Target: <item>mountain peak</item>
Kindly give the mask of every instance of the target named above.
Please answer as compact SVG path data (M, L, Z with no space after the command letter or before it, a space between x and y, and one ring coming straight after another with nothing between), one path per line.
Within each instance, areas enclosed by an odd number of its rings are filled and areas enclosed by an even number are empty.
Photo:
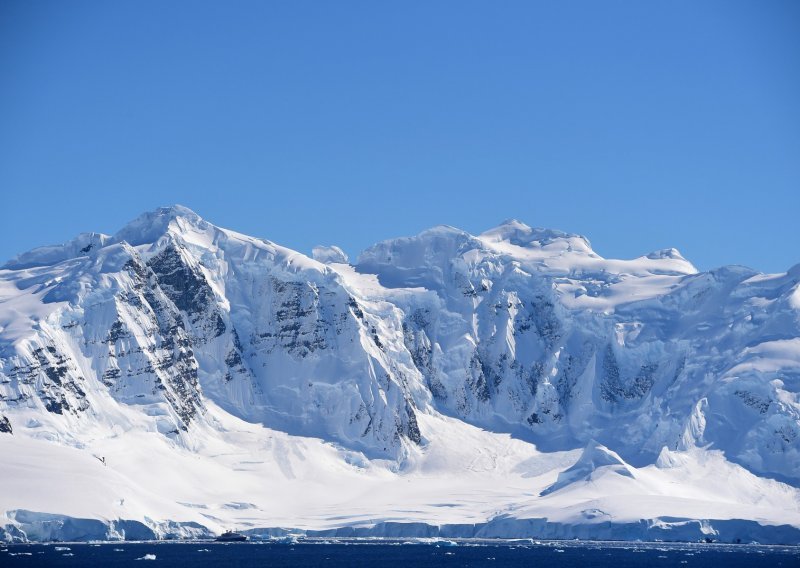
M679 251L678 249L674 248L666 248L664 249L657 250L645 255L649 259L654 259L652 260L661 259L686 260Z
M349 262L348 255L339 247L334 245L328 246L322 245L318 245L312 248L312 258L315 260L324 264L333 263L341 263L345 264Z
M521 221L515 218L509 218L500 223L497 228L506 227L515 229L520 230L531 231L532 227Z
M564 242L570 250L577 250L585 252L591 252L591 246L588 240L584 236L553 229L537 228L532 227L514 218L506 220L499 225L482 233L479 237L483 240L492 243L500 243L504 242L521 247L544 247L559 242Z
M161 207L142 214L129 223L114 235L115 242L124 240L134 246L156 241L170 229L174 224L183 225L189 225L201 228L205 228L208 224L200 216L186 206L176 205Z

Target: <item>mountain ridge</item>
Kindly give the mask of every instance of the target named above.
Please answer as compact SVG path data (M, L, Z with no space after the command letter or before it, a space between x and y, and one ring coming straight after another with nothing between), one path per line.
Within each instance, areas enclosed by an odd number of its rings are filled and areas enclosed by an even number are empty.
M203 451L229 445L267 468L262 474L294 488L296 462L270 446L271 465L259 460L259 448L279 432L284 446L331 471L362 471L377 483L387 475L412 480L426 471L447 476L466 470L524 485L526 463L537 464L540 500L526 507L536 517L548 501L580 492L596 476L570 473L615 468L632 473L628 481L597 474L613 487L626 482L647 493L667 476L703 470L713 461L757 494L792 495L780 519L800 527L800 273L764 274L734 265L701 273L675 249L664 249L630 260L603 259L583 236L531 227L512 219L477 236L443 225L412 236L378 242L350 262L338 247L316 247L313 258L274 243L217 227L183 206L171 206L143 214L111 236L87 232L62 245L42 247L20 254L0 268L0 426L0 443L51 444L77 450L132 440L151 448L165 448L165 464L194 455L214 471L221 466ZM198 522L203 517L179 504L162 512ZM32 509L22 498L0 500L0 511ZM241 447L226 439L232 428L247 432ZM591 461L598 447L616 457L609 463ZM473 441L460 450L444 442L465 436ZM500 458L502 447L514 447L514 457ZM83 514L109 514L106 504ZM578 514L569 526L589 522ZM575 452L584 447L586 467Z

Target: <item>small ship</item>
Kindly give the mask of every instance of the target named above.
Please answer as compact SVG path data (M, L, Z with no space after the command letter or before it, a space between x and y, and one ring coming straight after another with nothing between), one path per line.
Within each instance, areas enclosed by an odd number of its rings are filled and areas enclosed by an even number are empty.
M239 533L229 530L224 533L215 539L215 541L220 542L243 542L248 540L248 537Z

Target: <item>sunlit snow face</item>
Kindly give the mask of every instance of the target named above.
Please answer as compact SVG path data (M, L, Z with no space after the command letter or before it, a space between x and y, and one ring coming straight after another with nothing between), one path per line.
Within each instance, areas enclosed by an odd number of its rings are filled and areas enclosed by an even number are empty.
M511 536L529 519L548 519L548 529L571 536L602 520L612 537L618 525L641 527L641 518L654 519L647 533L692 535L724 530L697 519L746 519L736 530L757 531L755 519L799 527L796 488L768 477L795 481L799 439L797 273L766 276L736 266L700 274L672 248L627 261L600 258L583 237L528 227L514 220L477 237L451 227L436 227L417 236L376 244L351 264L337 247L317 247L314 260L279 245L213 226L185 209L171 208L144 215L115 236L83 235L68 244L25 253L0 271L0 443L2 450L0 506L11 524L44 539L42 511L89 519L135 519L156 535L200 536L238 525L330 528L376 524L375 519L400 519L433 525L490 523L497 536ZM169 524L167 519L196 522L204 526Z

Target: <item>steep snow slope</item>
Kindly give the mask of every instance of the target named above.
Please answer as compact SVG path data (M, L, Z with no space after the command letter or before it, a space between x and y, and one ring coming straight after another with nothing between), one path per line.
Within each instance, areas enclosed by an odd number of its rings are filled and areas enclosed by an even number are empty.
M583 237L528 227L514 220L477 237L449 227L438 227L414 237L383 242L362 253L354 270L375 275L390 299L404 311L406 342L440 410L493 430L511 431L546 448L561 449L597 439L636 464L652 463L664 445L672 449L711 444L753 471L798 483L800 476L798 382L800 367L800 313L794 305L800 273L796 268L783 275L761 275L743 267L727 267L701 274L672 248L629 261L605 260L593 252Z
M419 523L405 533L460 535L697 538L701 535L778 541L797 538L790 526L800 527L800 285L800 267L775 276L732 266L701 274L673 248L625 261L605 259L593 252L586 238L509 221L477 237L447 226L374 245L352 265L338 247L316 247L313 259L270 242L216 227L185 208L171 207L144 214L113 236L84 233L68 244L27 251L0 268L0 511L6 511L6 537L23 532L31 538L97 537L191 535L230 526L332 530L369 525L376 536L398 530L391 522ZM43 513L103 521L70 522Z
M397 455L406 439L419 442L413 407L415 394L422 404L427 397L408 356L382 344L377 331L401 326L397 313L373 313L360 306L333 271L302 255L273 244L214 227L187 210L174 207L141 216L100 247L50 265L53 247L21 255L25 268L1 271L12 333L2 347L3 396L19 405L42 408L77 424L93 423L117 413L121 404L142 407L164 434L176 435L204 417L204 399L212 400L236 415L296 433L333 439L376 455ZM7 266L16 267L22 264L16 259ZM79 420L84 412L92 419Z

